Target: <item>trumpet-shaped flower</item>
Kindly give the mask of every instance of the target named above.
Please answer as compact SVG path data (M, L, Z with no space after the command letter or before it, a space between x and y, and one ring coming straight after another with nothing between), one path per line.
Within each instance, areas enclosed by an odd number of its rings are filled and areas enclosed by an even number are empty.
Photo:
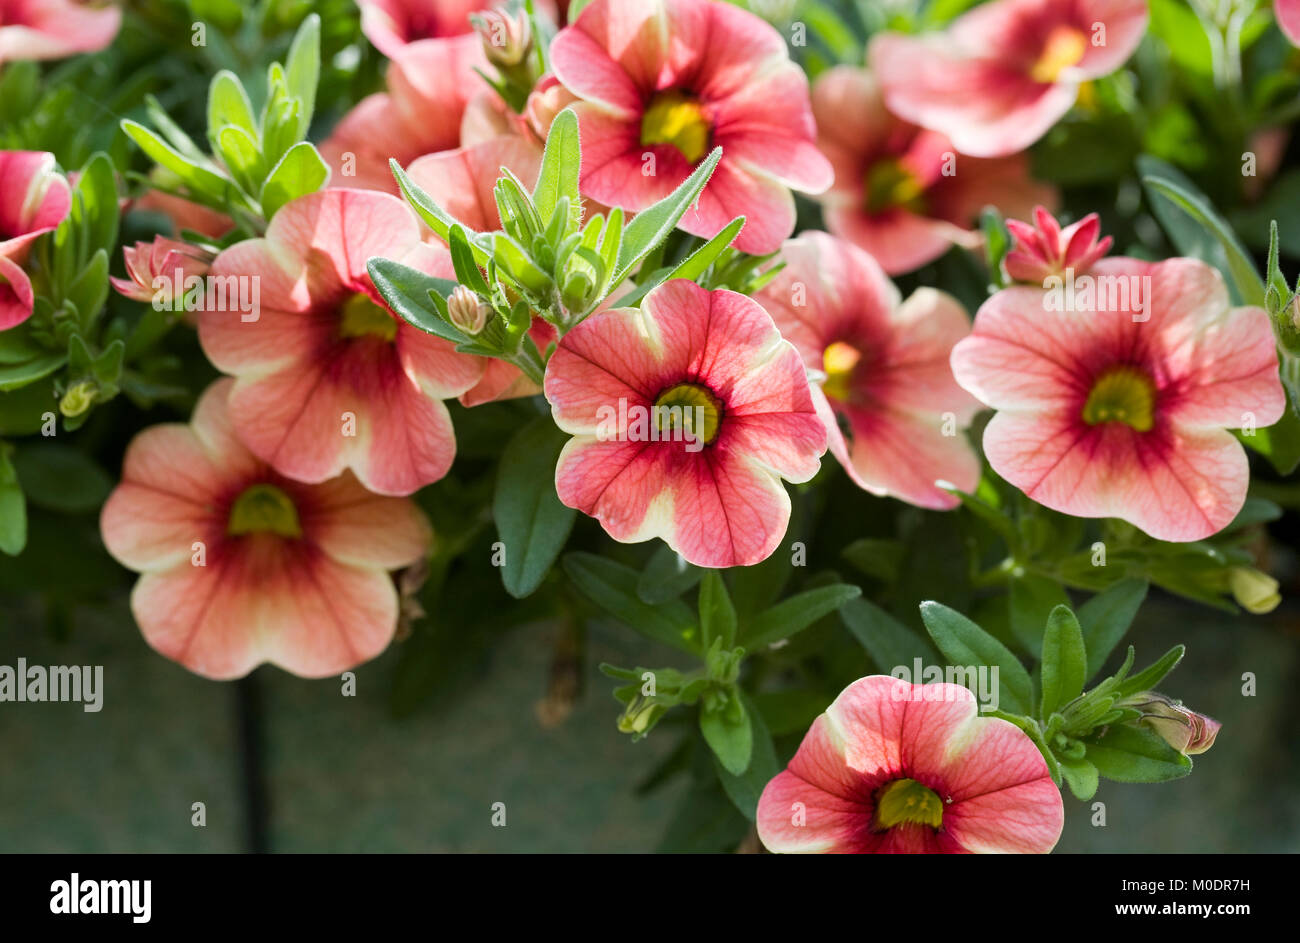
M972 228L985 205L997 205L1005 214L1024 215L1038 202L1054 202L1055 190L1030 178L1026 154L989 160L959 155L948 137L906 122L888 113L874 77L865 69L839 65L822 74L812 86L812 105L817 124L819 146L834 167L835 183L821 198L829 231L869 251L890 275L910 271L939 257L955 244L974 249L983 240Z
M884 32L871 43L870 60L891 111L905 119L949 136L959 152L980 157L997 157L1022 151L1043 136L1073 105L1082 82L1104 76L1118 69L1136 49L1146 29L1148 13L1146 0L995 0L963 14L942 33L913 37Z
M734 245L743 252L774 252L794 228L795 210L790 188L817 194L831 185L832 169L816 147L806 77L789 58L782 35L761 19L730 4L700 0L592 0L554 40L550 53L555 76L577 97L582 151L582 193L602 204L638 212L671 193L717 145L723 148L722 158L707 186L679 224L686 232L712 237L738 215L748 219Z
M69 214L71 194L67 181L55 168L55 158L51 153L27 151L0 151L0 331L25 322L32 314L33 292L29 277L22 267L35 239L52 230Z
M398 622L398 594L388 571L415 564L426 552L432 537L428 522L410 500L371 494L349 472L322 484L307 485L284 478L246 450L232 426L228 402L234 381L220 379L203 394L190 423L150 426L133 440L125 456L122 480L103 507L100 529L109 552L123 564L142 574L131 596L132 610L147 642L163 655L210 679L237 679L266 661L307 678L333 675L371 659L387 648Z
M969 333L969 320L961 305L945 293L922 287L905 302L873 258L853 245L823 233L811 232L786 242L780 255L786 266L757 298L771 314L783 336L798 348L810 373L825 379L814 387L814 399L825 424L830 449L856 483L875 494L891 495L927 508L951 508L959 500L935 482L943 481L969 493L977 484L981 465L963 431L981 405L955 382L948 362L953 345Z
M888 676L869 676L853 683L815 720L787 769L768 783L758 803L757 826L760 839L770 851L781 853L1047 853L1056 845L1063 826L1063 803L1043 757L1027 735L1006 720L979 716L975 696L966 688L948 683L916 685Z
M470 21L471 14L496 6L495 0L359 0L362 31L375 47L390 59L396 58L411 45L427 39L454 39L465 44L480 44Z
M797 351L781 337L770 316L755 301L731 291L708 291L686 280L673 280L649 292L639 309L615 309L590 316L562 337L546 371L545 392L558 427L574 436L561 453L556 473L557 494L564 503L597 518L616 541L633 542L660 537L690 562L711 568L754 564L772 553L786 530L791 504L780 479L803 483L817 472L827 435L816 413L805 369Z
M1127 258L1107 258L1069 285L1072 294L1023 285L996 293L979 309L972 334L955 346L951 361L957 381L996 412L983 434L986 458L1001 476L1041 504L1078 517L1119 517L1162 540L1194 542L1228 525L1243 505L1248 485L1248 462L1242 446L1228 428L1260 429L1276 423L1286 407L1270 320L1263 308L1233 308L1219 272L1198 260L1177 258L1153 264Z
M282 474L305 482L322 482L350 467L370 491L402 496L444 476L454 458L455 444L450 418L441 400L459 395L478 383L483 369L479 359L455 352L451 343L412 327L388 310L367 275L367 260L379 255L445 278L451 269L445 251L423 244L416 217L399 199L376 191L329 189L298 198L276 213L264 238L237 243L214 259L211 276L231 292L246 285L258 295L254 311L207 305L199 316L199 340L212 363L238 379L230 395L231 418L248 448Z
M493 94L474 69L488 65L476 35L463 40L422 40L397 51L387 73L387 91L368 95L341 119L319 150L332 169L331 183L336 186L382 190L396 194L398 190L388 162L394 158L404 167L423 155L454 149L471 141L462 139L462 128L470 102L480 95Z

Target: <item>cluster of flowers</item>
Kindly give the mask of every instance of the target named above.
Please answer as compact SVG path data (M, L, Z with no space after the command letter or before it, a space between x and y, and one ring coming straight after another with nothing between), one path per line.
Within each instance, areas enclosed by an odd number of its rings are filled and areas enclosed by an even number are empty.
M284 205L264 233L211 256L168 238L127 249L122 294L147 301L161 273L256 279L261 291L256 318L206 306L196 314L199 343L224 377L204 393L189 424L156 425L136 437L102 517L103 538L116 559L142 574L131 601L144 636L160 652L208 678L236 678L267 661L304 676L332 675L377 655L392 639L401 603L389 573L426 555L433 533L409 496L448 473L457 447L446 399L468 405L543 392L569 441L556 468L557 494L622 542L661 538L690 562L711 568L754 564L774 552L790 518L785 482L808 482L828 449L861 488L930 509L950 508L979 482L980 457L964 432L979 410L993 408L982 450L998 474L1043 505L1080 517L1120 517L1160 540L1195 541L1226 527L1244 504L1249 466L1231 428L1275 423L1285 407L1270 319L1262 308L1233 308L1220 274L1200 261L1110 258L1095 215L1062 230L1049 211L1056 195L1030 179L1025 151L1071 107L1082 84L1120 68L1142 39L1148 14L1144 0L995 0L959 18L941 35L877 35L864 68L834 67L810 87L779 32L755 15L718 0L593 0L549 42L544 76L528 75L531 21L470 1L361 0L364 33L390 60L386 91L362 100L320 148L333 170L330 186ZM397 195L390 158L459 222L479 232L502 228L492 190L503 168L531 187L552 119L570 106L580 122L582 194L590 206L642 211L670 193L718 146L722 160L679 227L707 238L744 216L736 250L777 256L785 267L753 297L675 279L652 289L636 308L599 310L562 334L538 318L530 335L548 355L542 388L508 362L469 354L395 316L371 281L366 262L378 256L454 281L452 254ZM770 784L760 807L759 833L773 850L1050 850L1061 830L1061 799L1034 744L1012 724L980 716L964 688L904 711L889 679L867 678L848 689L813 727L790 768ZM68 213L70 190L48 154L0 153L0 330L21 323L32 310L23 252ZM1005 268L1014 285L994 293L971 319L954 297L926 287L904 300L889 279L979 239L971 225L987 203L1019 217ZM1069 273L1144 280L1143 294L1086 312L1046 313L1046 281ZM602 434L605 411L619 402L649 410L682 407L699 448ZM820 198L829 231L795 235L794 189ZM48 40L53 55L103 45L117 28L104 10L103 32ZM220 233L224 222L169 201L191 229ZM14 35L0 15L0 61Z

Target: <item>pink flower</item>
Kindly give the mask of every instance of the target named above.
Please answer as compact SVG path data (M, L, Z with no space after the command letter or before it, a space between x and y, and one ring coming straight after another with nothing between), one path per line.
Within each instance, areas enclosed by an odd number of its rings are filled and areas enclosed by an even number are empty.
M822 199L828 229L871 253L890 275L910 271L939 257L955 244L976 249L983 238L971 228L984 206L992 204L1011 214L1027 213L1036 202L1055 203L1055 190L1029 178L1028 160L1024 154L992 160L960 156L946 136L902 121L886 111L876 80L865 70L842 65L823 73L813 85L812 105L818 128L818 144L834 166L835 183Z
M469 17L473 13L491 8L496 5L495 0L357 0L361 13L362 31L375 47L390 59L395 59L411 44L427 39L463 37L466 44L479 45L479 39L473 32Z
M562 502L598 519L616 541L635 542L660 537L691 563L712 568L754 564L772 553L786 530L791 504L780 479L804 483L817 472L827 442L798 352L781 337L771 319L755 301L731 291L709 292L686 280L672 280L649 292L639 309L617 309L590 316L562 337L546 371L545 392L558 427L575 436L562 451L556 473L557 492Z
M1057 844L1064 822L1062 798L1039 751L1024 733L1006 720L979 716L974 695L964 687L949 683L914 685L900 679L879 675L856 680L815 720L787 769L768 783L758 803L757 826L760 839L770 851L781 853L1047 853Z
M138 242L133 246L123 246L123 255L128 278L124 279L110 276L110 281L115 290L127 298L146 303L158 303L161 307L170 309L175 301L185 296L187 280L205 275L213 258L212 254L196 246L159 236L152 243Z
M703 0L594 0L553 41L551 53L555 76L582 101L576 106L582 134L582 193L603 204L638 212L671 193L717 145L723 148L722 159L696 205L680 220L682 230L711 238L736 216L748 218L734 245L743 252L774 252L794 228L795 210L789 187L816 194L830 186L833 171L816 147L806 79L801 69L789 60L781 34L757 16L726 3Z
M824 378L812 396L826 428L829 448L857 484L876 495L891 495L927 508L952 508L959 499L935 484L942 480L970 493L978 483L981 463L963 431L981 405L955 382L948 362L952 346L969 333L969 319L958 301L935 289L921 288L901 305L899 293L872 257L856 247L823 233L809 232L785 243L780 257L787 265L757 298L772 316L783 336L799 350L810 373Z
M122 11L116 6L97 3L85 3L78 0L0 0L0 62L65 58L74 54L98 51L111 43L120 28Z
M1051 276L1061 277L1071 270L1076 277L1087 273L1097 261L1105 255L1114 242L1110 235L1099 241L1100 225L1098 214L1094 213L1063 229L1045 208L1039 206L1034 209L1035 226L1013 219L1007 219L1006 224L1014 240L1012 250L1003 258L1006 271L1013 281L1042 285Z
M1293 45L1300 46L1300 0L1274 0L1274 10L1278 25Z
M365 266L372 256L388 257L444 278L452 272L447 252L422 244L416 216L397 198L373 191L328 189L296 199L275 215L264 238L242 242L222 252L212 264L212 279L229 281L227 292L259 293L253 312L204 308L199 319L199 340L212 363L238 378L230 395L230 414L239 435L252 452L285 476L310 483L322 482L350 467L366 487L381 494L404 495L441 478L453 462L455 443L449 415L441 400L461 394L478 382L483 369L478 359L457 353L450 343L412 327L388 310L370 280Z
M535 185L540 168L542 151L534 142L523 137L502 136L474 145L422 156L406 167L408 176L443 209L466 227L481 232L501 230L501 223L493 189L501 175L501 167L507 168L529 188Z
M307 678L333 675L375 657L388 646L398 621L398 595L388 571L415 563L425 554L431 540L430 526L411 500L369 494L349 472L322 484L307 485L282 477L247 451L232 427L228 401L234 382L220 379L202 395L190 424L163 424L146 429L131 442L124 461L123 479L104 505L100 525L106 547L123 565L143 574L132 593L132 610L148 644L195 673L214 679L237 679L265 661Z
M476 35L459 40L422 40L397 51L387 73L387 92L375 93L363 99L341 119L319 150L332 169L332 185L399 193L388 163L391 157L404 167L422 155L458 148L462 143L462 126L470 102L478 96L494 95L474 69L488 67Z
M29 277L22 267L35 240L40 236L55 229L68 214L71 203L71 192L66 179L56 171L54 154L32 151L0 151L0 331L25 322L32 314L33 292Z
M1135 50L1145 31L1148 14L1146 0L994 0L959 17L943 33L914 37L885 32L871 43L870 60L890 109L904 119L948 135L960 152L980 157L998 157L1023 150L1043 136L1073 106L1081 83L1116 71Z
M1193 542L1226 527L1243 505L1248 483L1248 462L1242 447L1226 428L1263 428L1277 422L1286 408L1271 325L1263 308L1232 308L1220 273L1200 261L1178 258L1154 264L1122 257L1097 261L1090 273L1071 283L1073 304L1056 289L1020 286L997 292L979 310L972 334L953 349L952 366L958 382L997 412L986 428L983 447L990 464L1002 477L1045 506L1079 517L1120 517L1158 539Z

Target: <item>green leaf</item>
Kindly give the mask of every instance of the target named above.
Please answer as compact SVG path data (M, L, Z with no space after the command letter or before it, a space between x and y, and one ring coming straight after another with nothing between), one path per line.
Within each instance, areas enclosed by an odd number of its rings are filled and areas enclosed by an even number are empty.
M1143 185L1153 210L1176 248L1182 253L1202 260L1221 270L1241 305L1264 306L1265 287L1253 261L1228 224L1201 193L1177 169L1150 155L1143 155L1137 159Z
M520 429L506 445L502 453L494 503L494 515L500 537L505 546L505 562L502 568L502 580L507 591L516 598L526 597L536 590L546 576L567 540L577 512L559 501L554 484L556 461L569 437L557 428L549 416L542 416Z
M715 148L684 182L667 197L638 213L625 229L618 259L618 268L611 281L612 285L618 286L646 256L667 237L704 188L721 158L721 148Z
M1087 657L1082 630L1075 615L1067 606L1056 606L1048 617L1042 643L1041 685L1042 689L1041 716L1045 720L1053 713L1079 696L1087 679Z
M1279 474L1286 476L1291 474L1300 463L1300 416L1290 405L1283 413L1279 421L1272 426L1255 430L1254 435L1236 434L1240 441L1254 451L1266 457Z
M700 581L705 571L701 568L687 562L680 555L665 544L659 544L638 579L637 594L642 601L651 604L656 604L677 598Z
M1095 795L1099 785L1099 776L1097 766L1087 759L1073 760L1059 759L1060 774L1076 798L1082 801L1087 801Z
M743 228L746 218L742 216L732 220L724 229L685 259L662 280L666 281L678 278L697 281L731 244Z
M748 650L754 651L791 636L810 626L822 618L840 609L848 602L861 596L861 588L847 584L835 584L802 592L786 599L762 613L748 625L742 639Z
M112 479L95 461L78 449L57 443L36 443L20 448L14 456L12 465L31 505L65 513L89 512L98 509L109 495L113 485Z
M577 116L573 108L566 108L553 120L547 135L541 166L533 195L533 202L542 221L550 222L561 197L567 197L569 220L564 232L575 231L580 223L582 205L579 190L579 176L581 157Z
M315 12L304 19L295 36L287 57L284 72L288 93L300 101L298 138L305 137L314 111L316 91L320 73L320 18Z
M1070 604L1065 592L1057 580L1031 573L1016 578L1011 582L1010 601L1010 626L1014 637L1028 653L1035 654L1041 649L1044 627L1050 614L1057 606Z
M269 174L260 194L260 200L265 220L271 220L279 209L292 200L307 194L316 192L324 186L330 175L330 169L314 146L308 142L299 142L288 150Z
M27 543L27 519L24 495L17 475L9 459L10 447L0 443L0 552L13 556L20 554Z
M125 118L121 123L121 127L154 162L175 174L194 196L205 196L212 200L222 200L230 188L231 182L219 174L183 156L150 130L134 121Z
M704 738L725 771L735 776L741 776L749 768L753 752L754 736L748 711L733 691L724 707L712 711L701 706L699 717L699 725Z
M470 342L471 338L442 317L430 295L436 295L444 301L457 285L453 282L437 278L394 261L381 258L371 258L367 265L367 270L376 289L391 309L410 324L422 330L458 344Z
M877 669L887 674L897 667L906 666L910 671L918 657L924 665L939 665L940 657L927 638L906 627L883 609L865 598L859 598L850 601L839 610L840 618L851 633L869 654Z
M1127 725L1111 726L1103 736L1086 744L1086 756L1101 776L1118 782L1133 783L1157 783L1184 777L1192 771L1192 761L1167 743L1156 733L1148 729Z
M1173 647L1152 665L1140 672L1131 676L1118 686L1116 690L1117 697L1122 698L1134 694L1153 689L1174 669L1181 660L1185 652L1185 646L1180 644Z
M1099 671L1111 653L1124 637L1148 592L1148 582L1140 579L1124 579L1090 599L1077 612L1087 654L1087 677L1091 678Z
M766 785L781 771L771 734L761 714L750 699L741 692L741 696L752 731L752 759L742 774L736 775L727 770L715 754L714 761L717 773L724 790L740 812L751 822L755 821L758 802Z
M717 570L709 569L704 574L700 587L698 605L701 633L701 644L707 650L717 638L721 641L722 649L732 649L735 644L737 624L736 612L722 579Z
M982 665L999 668L999 708L1012 713L1027 714L1032 710L1032 687L1029 676L1023 665L1004 645L965 616L937 602L928 601L921 604L921 616L931 637L951 665L975 667Z
M254 134L236 126L231 125L223 128L217 133L215 144L216 150L234 178L247 193L258 193L266 174L266 168Z
M630 568L591 553L575 552L564 555L563 564L565 572L583 595L615 617L650 638L689 654L700 654L699 631L693 614L680 599L656 605L645 604L636 594L638 574Z
M214 77L209 88L208 109L208 131L210 139L228 125L243 129L255 143L259 136L256 120L250 100L241 82L233 72L224 69Z

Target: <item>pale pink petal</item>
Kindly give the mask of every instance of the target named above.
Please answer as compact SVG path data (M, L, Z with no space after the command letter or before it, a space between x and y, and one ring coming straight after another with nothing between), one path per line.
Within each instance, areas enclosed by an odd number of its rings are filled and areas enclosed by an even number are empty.
M1274 0L1274 10L1278 24L1281 29L1293 45L1300 46L1300 0Z
M429 194L434 202L469 229L482 232L500 230L501 222L493 191L503 167L511 171L530 191L535 186L542 153L535 143L520 137L500 137L477 145L425 156L411 163L407 170L411 179Z
M353 474L346 471L341 475L311 489L300 510L301 523L305 536L337 562L353 566L395 569L414 563L428 551L433 536L428 520L412 501L375 494L365 489Z

